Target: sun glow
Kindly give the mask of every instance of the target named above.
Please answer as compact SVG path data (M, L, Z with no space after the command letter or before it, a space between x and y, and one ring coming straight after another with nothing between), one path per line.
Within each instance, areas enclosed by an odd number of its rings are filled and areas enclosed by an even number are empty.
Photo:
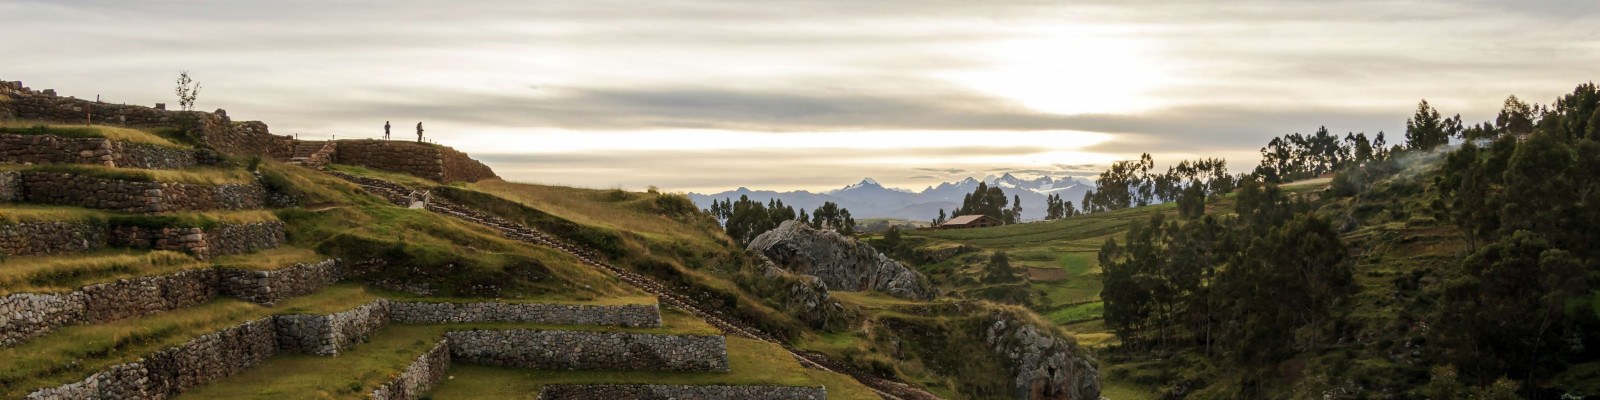
M940 77L983 92L1013 100L1026 107L1042 112L1061 114L1130 113L1152 109L1162 105L1150 91L1172 84L1175 80L1158 58L1153 46L1124 32L1101 30L1076 30L1018 39L986 43L979 52L993 62L981 69L944 73Z

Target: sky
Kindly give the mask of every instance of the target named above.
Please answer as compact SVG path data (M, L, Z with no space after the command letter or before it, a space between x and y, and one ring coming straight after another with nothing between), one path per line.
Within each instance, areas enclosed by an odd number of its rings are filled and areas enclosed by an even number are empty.
M1151 153L1160 165L1201 157L1222 157L1237 171L1252 170L1267 139L1292 132L1382 132L1395 144L1420 99L1470 122L1491 119L1508 94L1543 104L1600 74L1600 4L1585 1L945 1L818 0L550 1L0 1L0 78L73 96L133 104L174 103L173 80L184 69L201 83L200 109L225 108L235 120L262 120L275 132L309 139L382 137L382 123L390 120L398 138L413 138L419 120L432 140L468 152L509 180L588 187L713 192L735 188L825 191L872 177L888 186L913 188L1011 170L1025 176L1089 176L1113 162Z

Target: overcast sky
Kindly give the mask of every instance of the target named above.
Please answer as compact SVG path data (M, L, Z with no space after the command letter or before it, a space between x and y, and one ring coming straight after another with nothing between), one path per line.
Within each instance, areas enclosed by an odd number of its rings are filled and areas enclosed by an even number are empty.
M1326 126L1335 133L1385 131L1394 143L1419 98L1473 122L1491 118L1508 94L1543 104L1600 74L1600 5L1593 1L1466 1L839 1L370 1L0 1L0 78L83 98L142 104L173 102L172 79L186 69L203 84L199 106L266 122L274 133L313 138L379 137L386 119L404 139L421 120L434 140L471 153L510 180L585 186L708 192L738 187L825 190L873 177L887 185L912 188L1000 171L1083 176L1113 161L1151 152L1160 165L1186 158L1225 157L1236 171L1252 169L1267 138Z

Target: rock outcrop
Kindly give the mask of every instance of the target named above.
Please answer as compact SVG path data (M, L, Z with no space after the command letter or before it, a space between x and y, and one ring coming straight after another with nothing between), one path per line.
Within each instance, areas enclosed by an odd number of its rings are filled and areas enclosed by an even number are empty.
M1078 348L1074 342L1042 330L1011 312L997 311L985 335L986 343L992 351L1010 360L1013 366L1013 382L1016 398L1032 400L1092 400L1100 398L1101 387L1095 360Z
M846 324L855 317L852 311L845 308L839 300L831 297L826 284L817 276L796 274L785 271L764 256L756 255L760 263L759 267L763 278L779 288L771 295L782 304L783 310L792 314L815 329L824 329L831 326L838 327Z
M834 231L819 231L797 221L786 221L776 228L760 235L747 246L747 250L758 252L770 259L779 267L794 273L816 276L831 290L848 291L878 290L897 297L921 300L929 300L937 297L937 290L923 275L880 253L867 244L846 237Z

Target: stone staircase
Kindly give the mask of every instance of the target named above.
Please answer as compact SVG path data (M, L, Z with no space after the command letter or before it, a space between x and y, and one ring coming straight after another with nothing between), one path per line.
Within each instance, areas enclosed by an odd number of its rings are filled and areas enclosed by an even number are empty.
M780 344L804 367L849 375L873 390L880 397L893 400L915 400L940 399L935 395L909 385L847 368L819 354L805 352L783 344L779 339L721 311L700 307L698 302L675 289L647 277L605 262L592 251L541 232L522 224L477 211L441 198L418 195L419 191L390 181L331 171L327 172L353 183L398 205L409 207L419 199L427 199L424 205L427 210L486 226L501 232L507 238L550 248L569 254L587 265L609 271L622 281L658 297L661 304L682 310L702 319L729 335Z
M297 141L290 159L289 163L311 167L319 169L332 161L332 156L337 146L334 142L328 141Z

